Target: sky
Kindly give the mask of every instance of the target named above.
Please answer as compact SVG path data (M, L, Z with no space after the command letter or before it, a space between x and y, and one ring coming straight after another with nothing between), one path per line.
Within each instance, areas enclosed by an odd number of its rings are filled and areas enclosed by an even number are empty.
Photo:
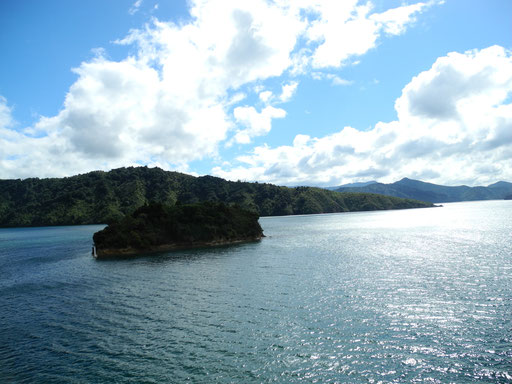
M99 0L79 1L57 0L2 0L0 10L0 178L60 177L113 168L145 165L197 175L212 175L231 180L268 182L280 185L332 186L372 180L389 183L406 177L446 185L486 185L502 180L512 180L512 0L435 0L413 1L377 0L366 1L348 0Z

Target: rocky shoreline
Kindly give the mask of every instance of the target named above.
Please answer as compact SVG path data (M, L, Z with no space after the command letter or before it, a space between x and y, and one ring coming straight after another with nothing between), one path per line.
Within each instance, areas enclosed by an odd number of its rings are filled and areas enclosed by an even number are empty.
M198 248L205 248L239 244L259 241L266 236L262 235L258 237L230 240L220 240L205 242L181 243L172 243L153 246L146 249L140 249L131 247L121 248L109 248L93 250L93 256L97 259L109 259L123 257L135 256L143 254L148 254L179 250L193 249Z

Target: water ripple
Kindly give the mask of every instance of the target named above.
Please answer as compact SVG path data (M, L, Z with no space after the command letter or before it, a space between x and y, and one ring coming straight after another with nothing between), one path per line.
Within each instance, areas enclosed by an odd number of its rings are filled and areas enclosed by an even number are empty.
M441 209L359 213L261 219L267 238L258 243L171 253L130 260L97 262L88 255L91 236L99 227L76 227L0 230L0 325L0 378L4 382L35 382L80 383L84 382L151 383L169 382L220 383L394 383L427 382L510 383L512 379L512 222L512 205L509 201L448 204Z

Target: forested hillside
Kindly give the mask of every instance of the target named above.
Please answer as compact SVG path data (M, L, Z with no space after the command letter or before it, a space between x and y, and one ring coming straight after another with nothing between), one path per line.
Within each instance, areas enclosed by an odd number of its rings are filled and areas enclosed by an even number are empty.
M341 186L337 188L329 188L341 192L357 192L374 193L397 197L416 199L433 203L467 201L503 199L512 194L512 183L502 181L486 186L469 187L464 185L460 186L444 186L405 178L401 180L390 184L377 183L373 182L365 185L355 186Z
M180 173L164 171L158 168L134 167L116 169L108 172L98 171L66 178L11 180L0 180L0 227L61 225L107 223L120 218L149 202L158 202L173 206L178 201L184 204L196 203L203 201L221 201L229 204L235 203L262 216L301 214L424 207L432 205L417 201L364 193L339 193L318 188L306 187L289 188L266 184L242 182L232 182L212 176L196 177Z

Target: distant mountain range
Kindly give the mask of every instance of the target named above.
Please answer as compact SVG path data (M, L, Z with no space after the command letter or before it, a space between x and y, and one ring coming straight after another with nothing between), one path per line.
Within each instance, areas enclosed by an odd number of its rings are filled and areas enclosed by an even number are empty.
M435 203L450 202L485 200L503 199L512 197L512 183L502 181L486 186L469 187L464 185L460 186L446 186L405 178L401 180L390 184L386 184L374 182L349 184L336 187L327 188L339 192L363 192L380 194L390 196L413 199Z
M371 184L378 183L375 181L370 181L366 182L359 182L351 183L333 187L326 187L326 189L335 191L341 188L361 187L363 187L367 186Z

